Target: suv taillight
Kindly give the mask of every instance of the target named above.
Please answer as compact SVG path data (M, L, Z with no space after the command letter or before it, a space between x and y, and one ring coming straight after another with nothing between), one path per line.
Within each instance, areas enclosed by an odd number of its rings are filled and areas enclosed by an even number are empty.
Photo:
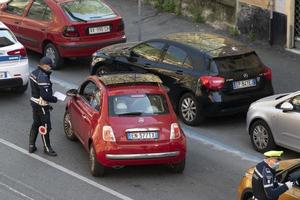
M103 126L102 132L102 136L104 141L114 142L116 141L115 138L113 130L111 126Z
M211 76L201 76L199 80L201 84L202 85L206 88L212 90L221 90L219 89L223 88L225 80L223 77Z
M118 24L116 30L117 31L123 31L124 29L124 23L123 19L121 19Z
M268 67L264 67L263 72L263 76L264 76L266 80L272 80L272 70Z
M172 123L171 126L170 131L171 129L170 133L170 137L171 141L172 139L176 139L180 138L181 134L180 128L178 124L176 123Z
M27 57L26 56L27 54L25 48L20 48L22 49L19 49L7 52L8 55L17 56Z
M63 35L66 37L79 37L79 33L77 29L75 28L77 27L71 26L65 26L63 31Z

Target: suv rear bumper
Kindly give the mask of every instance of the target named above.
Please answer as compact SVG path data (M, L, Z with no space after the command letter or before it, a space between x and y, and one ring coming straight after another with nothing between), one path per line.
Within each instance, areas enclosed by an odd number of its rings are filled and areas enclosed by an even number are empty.
M210 95L206 100L200 99L203 103L204 107L204 112L206 116L218 116L235 114L245 112L247 111L251 103L252 103L264 97L273 95L274 93L272 86L271 85L268 87L266 87L262 90L254 91L243 94L224 95L222 92L214 92L218 94Z
M119 43L125 43L127 40L126 36L124 35L118 38L107 39L99 41L79 42L68 42L60 44L57 45L59 51L61 56L64 57L83 57L90 56L95 52L100 49L107 46Z

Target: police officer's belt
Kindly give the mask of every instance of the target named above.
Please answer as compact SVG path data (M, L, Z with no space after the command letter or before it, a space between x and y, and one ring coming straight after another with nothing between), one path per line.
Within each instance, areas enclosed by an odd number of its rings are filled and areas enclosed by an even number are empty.
M37 104L41 106L47 106L50 104L48 102L42 99L42 97L38 98L31 97L31 99L30 100Z

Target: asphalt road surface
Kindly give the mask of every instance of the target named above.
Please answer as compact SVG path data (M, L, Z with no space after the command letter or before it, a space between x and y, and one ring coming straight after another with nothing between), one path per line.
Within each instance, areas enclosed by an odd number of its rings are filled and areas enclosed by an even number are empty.
M188 138L188 147L186 169L182 175L170 173L164 166L145 166L127 167L119 170L113 169L103 178L94 178L89 174L88 163L88 155L79 143L68 141L63 132L63 118L65 102L60 102L54 105L54 110L51 114L53 129L51 133L51 141L53 148L58 152L58 157L48 157L42 153L42 143L40 139L37 140L38 152L32 155L27 154L29 128L32 122L31 115L31 108L29 103L30 89L24 95L18 95L8 91L0 91L0 200L21 199L29 200L34 199L139 199L149 200L154 199L170 200L195 199L235 199L237 186L246 169L262 159L261 155L253 150L248 136L245 130L245 115L241 115L210 119L200 127L190 127L183 125L184 130ZM299 57L292 54L272 49L263 45L253 45L265 64L273 68L273 84L276 93L299 90ZM145 5L143 15L143 39L162 36L168 33L183 31L196 31L219 32L206 25L197 25L175 15L164 13L159 13ZM67 60L63 68L53 73L54 90L64 92L79 85L89 73L89 59L84 59L76 60ZM138 37L137 1L108 0L124 17L126 32L129 41L136 41ZM40 57L38 53L29 52L30 68L34 69ZM285 158L294 158L299 157L299 153L286 150Z

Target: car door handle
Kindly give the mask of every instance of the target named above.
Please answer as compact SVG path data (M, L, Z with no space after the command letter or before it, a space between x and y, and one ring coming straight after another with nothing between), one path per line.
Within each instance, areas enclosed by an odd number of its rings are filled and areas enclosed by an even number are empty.
M41 28L41 31L45 31L46 29L45 28Z
M182 70L178 70L177 69L176 74L178 74L182 75L183 73L183 71Z
M150 68L151 66L151 64L147 63L143 66L146 68Z
M16 24L20 24L20 22L18 21L13 22Z
M82 114L82 118L85 119L87 119L87 116L84 114Z

